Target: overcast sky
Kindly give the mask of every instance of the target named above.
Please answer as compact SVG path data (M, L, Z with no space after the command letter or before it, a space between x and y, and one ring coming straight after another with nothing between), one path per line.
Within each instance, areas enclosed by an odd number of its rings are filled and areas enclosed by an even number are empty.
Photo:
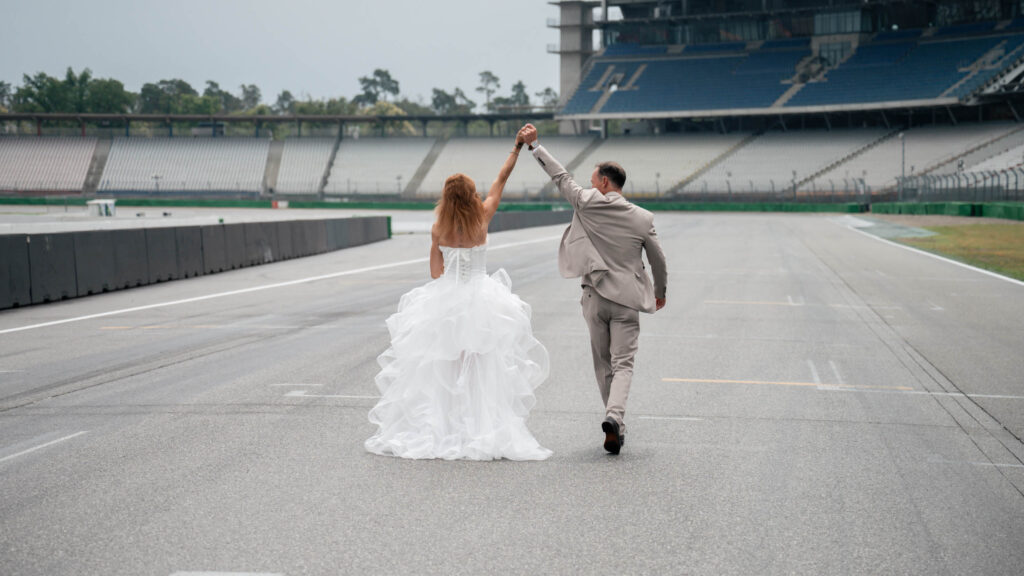
M558 8L540 0L1 0L4 24L0 29L0 79L20 87L23 75L42 71L61 78L69 65L79 72L88 66L95 77L119 79L129 90L138 92L143 83L181 77L201 93L208 79L238 95L240 84L256 84L262 91L263 101L271 105L282 90L290 90L295 97L352 97L359 93L358 77L370 75L375 68L386 68L399 82L402 96L428 103L434 86L450 92L460 86L470 98L482 103L483 95L475 92L480 71L490 70L501 79L500 95L507 95L512 84L522 79L531 96L549 86L558 91L558 56L547 53L547 45L558 43L557 31L545 25L549 18L558 18Z

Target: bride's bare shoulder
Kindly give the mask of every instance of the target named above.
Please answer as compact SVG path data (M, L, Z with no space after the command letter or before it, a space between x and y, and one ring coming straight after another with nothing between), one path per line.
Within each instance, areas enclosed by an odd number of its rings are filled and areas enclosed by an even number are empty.
M485 244L487 236L485 228L482 233L470 236L455 234L444 236L438 238L440 245L459 248L467 248Z

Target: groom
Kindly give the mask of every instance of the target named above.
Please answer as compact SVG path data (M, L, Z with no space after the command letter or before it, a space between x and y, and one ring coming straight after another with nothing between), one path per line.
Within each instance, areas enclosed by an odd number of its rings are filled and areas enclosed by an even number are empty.
M569 278L581 277L583 314L589 329L595 374L607 413L601 427L605 434L604 449L618 455L624 442L625 426L623 419L631 381L639 333L639 312L653 313L665 306L667 275L665 258L654 229L652 213L625 200L621 191L627 177L623 168L615 162L598 163L591 176L591 188L584 189L574 181L562 165L538 144L536 127L528 124L519 132L539 163L574 209L573 219L563 236L559 250L559 268L563 276ZM646 252L654 278L653 287L643 263L641 251Z

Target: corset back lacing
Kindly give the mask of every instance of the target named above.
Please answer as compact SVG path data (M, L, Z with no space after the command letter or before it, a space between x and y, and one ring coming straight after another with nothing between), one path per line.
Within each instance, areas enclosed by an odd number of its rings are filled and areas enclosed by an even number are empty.
M485 274L485 256L484 245L468 248L442 247L444 256L445 276L449 277L459 283L466 283L476 274Z

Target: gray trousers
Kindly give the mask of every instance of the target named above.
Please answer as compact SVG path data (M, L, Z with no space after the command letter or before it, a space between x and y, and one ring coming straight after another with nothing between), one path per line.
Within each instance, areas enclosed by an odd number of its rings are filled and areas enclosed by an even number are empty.
M601 296L589 286L584 286L581 301L583 315L589 329L595 375L606 411L606 416L610 416L620 424L620 432L625 433L624 415L633 373L634 359L638 347L639 325L639 312L606 299Z

